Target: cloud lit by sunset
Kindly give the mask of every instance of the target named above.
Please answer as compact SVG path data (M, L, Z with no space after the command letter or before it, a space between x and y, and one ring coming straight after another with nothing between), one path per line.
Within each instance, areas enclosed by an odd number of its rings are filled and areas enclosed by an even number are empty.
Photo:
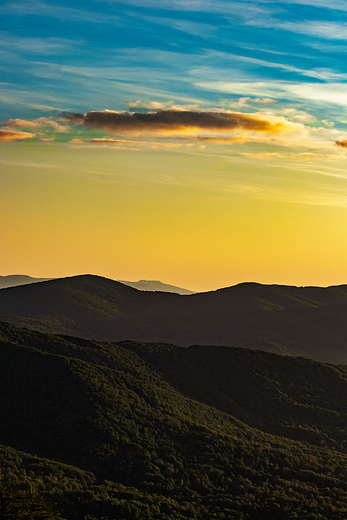
M278 133L290 131L290 125L282 121L272 121L268 118L250 114L245 114L233 112L217 112L178 110L168 110L144 113L129 113L125 112L121 113L108 110L100 112L96 111L85 114L65 114L64 116L68 121L72 121L78 124L98 128L117 133L128 132L149 132L168 133L166 132L185 133L195 131L207 131L228 132L237 130L240 131L251 131L269 133Z
M18 131L9 129L0 129L0 141L4 142L19 141L34 137L35 137L35 134L34 134L27 132Z

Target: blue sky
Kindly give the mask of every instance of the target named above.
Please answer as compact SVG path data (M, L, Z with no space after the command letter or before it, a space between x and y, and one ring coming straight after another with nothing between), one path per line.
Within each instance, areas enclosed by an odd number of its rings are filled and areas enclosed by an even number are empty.
M197 106L201 109L220 107L227 101L236 103L242 97L271 98L273 110L288 107L305 111L321 121L331 119L336 129L347 129L346 55L347 47L347 3L342 0L335 0L329 3L317 0L300 0L288 2L256 1L160 1L160 10L156 1L90 1L84 2L69 2L5 1L1 7L2 19L2 119L37 117L59 111L85 112L104 109L127 110L129 103L171 102L176 105ZM260 106L248 101L241 111L251 111Z

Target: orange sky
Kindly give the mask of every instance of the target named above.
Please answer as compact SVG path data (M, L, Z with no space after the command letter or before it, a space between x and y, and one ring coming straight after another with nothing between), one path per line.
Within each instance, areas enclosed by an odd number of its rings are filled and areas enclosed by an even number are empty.
M210 144L202 151L198 145L177 150L142 148L138 150L108 148L70 147L56 143L23 143L7 143L2 146L1 234L2 238L1 274L26 274L36 277L57 277L88 273L124 280L153 279L199 291L211 290L245 281L298 285L329 285L347 283L347 244L346 175L338 160L331 170L331 161L298 157L293 168L293 158L259 158L239 156L237 148L233 148L233 156L225 145Z

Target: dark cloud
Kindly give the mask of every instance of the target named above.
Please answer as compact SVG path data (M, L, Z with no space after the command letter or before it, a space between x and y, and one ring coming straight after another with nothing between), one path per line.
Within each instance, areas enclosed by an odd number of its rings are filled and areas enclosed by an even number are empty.
M336 144L338 146L345 148L347 148L347 139L345 139L341 140L336 141L335 145Z
M82 124L96 128L101 128L108 131L117 132L140 132L145 131L164 132L179 132L189 130L193 130L230 131L236 129L246 131L254 131L266 133L279 133L288 130L289 126L285 123L281 122L275 122L264 117L259 117L249 114L222 112L204 112L173 110L165 110L161 111L148 113L123 113L108 111L95 111L84 114L72 113L63 114L65 118L78 124Z

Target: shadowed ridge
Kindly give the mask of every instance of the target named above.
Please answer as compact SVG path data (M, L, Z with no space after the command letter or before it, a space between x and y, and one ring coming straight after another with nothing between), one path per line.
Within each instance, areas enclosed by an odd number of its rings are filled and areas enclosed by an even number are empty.
M59 333L91 339L109 341L131 340L170 343L186 346L194 344L209 345L232 345L312 358L320 361L347 364L346 338L347 334L347 285L335 286L330 288L263 285L256 283L244 283L210 292L182 295L173 293L140 291L116 281L93 275L82 275L0 290L0 319L20 326L52 333Z

